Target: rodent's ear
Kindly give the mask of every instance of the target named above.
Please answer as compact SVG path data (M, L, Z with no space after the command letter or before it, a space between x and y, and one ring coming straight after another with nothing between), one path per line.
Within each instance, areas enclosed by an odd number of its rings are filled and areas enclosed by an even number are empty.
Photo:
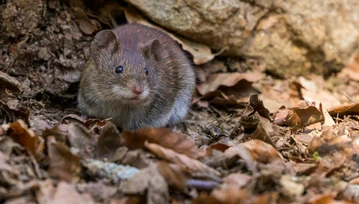
M160 40L155 39L151 41L148 44L143 47L143 53L146 58L149 59L152 57L156 60L158 61L160 60L161 52L161 45L159 41Z
M118 42L115 34L110 30L103 30L96 34L96 35L91 45L91 55L94 60L97 64L101 64L105 63L102 61L108 62L115 53L120 50L119 42Z

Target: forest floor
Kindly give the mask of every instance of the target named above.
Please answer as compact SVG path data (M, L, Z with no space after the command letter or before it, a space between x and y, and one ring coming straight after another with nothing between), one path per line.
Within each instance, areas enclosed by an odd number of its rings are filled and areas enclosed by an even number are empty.
M59 1L49 1L35 0L30 4L20 0L15 3L0 2L0 12L3 18L0 27L0 203L169 203L352 203L359 203L359 73L352 70L359 69L359 57L340 72L326 78L317 75L279 79L265 72L265 60L253 58L242 59L219 57L204 65L196 67L198 82L192 106L186 121L172 129L158 128L141 130L134 132L120 132L109 120L87 119L76 109L76 97L82 68L90 53L89 46L98 27L107 28L98 16L87 17L83 10L72 8Z

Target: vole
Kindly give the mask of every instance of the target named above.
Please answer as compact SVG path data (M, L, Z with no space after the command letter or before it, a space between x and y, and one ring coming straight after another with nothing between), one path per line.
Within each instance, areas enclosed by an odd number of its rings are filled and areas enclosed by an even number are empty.
M103 30L97 33L91 45L91 55L85 65L81 78L78 99L78 107L87 115L101 119L112 118L112 121L119 127L125 130L134 130L144 127L157 127L172 126L182 121L187 114L191 101L195 85L195 74L190 62L178 44L166 34L153 28L137 24L128 24L117 27L112 30Z

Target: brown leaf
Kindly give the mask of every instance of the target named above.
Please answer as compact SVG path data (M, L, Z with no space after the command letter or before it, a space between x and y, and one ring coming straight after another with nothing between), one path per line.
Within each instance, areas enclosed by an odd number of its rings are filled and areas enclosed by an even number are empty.
M75 114L67 114L69 115L65 115L61 120L61 123L65 123L68 124L72 122L76 122L82 124L82 125L85 124L86 120L82 117L79 116Z
M106 185L101 182L93 183L95 182L88 182L86 188L86 192L88 192L93 198L97 200L101 200L105 201L112 197L116 192L117 191L117 187L108 185Z
M135 132L125 131L121 134L121 143L131 149L144 148L145 141L148 141L150 143L156 143L166 148L169 148L179 153L184 154L190 157L195 158L197 157L197 146L193 140L187 136L177 132L172 131L171 129L165 128L143 128Z
M74 187L71 186L71 185L64 182L59 182L56 189L55 190L54 194L53 199L51 202L51 203L56 204L71 203L82 204L93 204L94 202L93 198L88 194L79 194Z
M85 128L81 125L77 123L71 123L68 127L68 136L71 146L71 147L76 149L78 155L82 158L93 158L95 153L94 152L94 141L86 128Z
M359 115L359 103L356 103L352 104L340 106L333 107L328 110L329 114L334 117L341 116L341 117L345 115Z
M249 151L241 145L237 145L227 149L224 153L224 155L227 159L228 160L237 160L240 158L244 160L247 168L249 170L252 172L257 172L257 163L253 158Z
M221 88L222 88L225 93L229 91L227 87L235 87L233 88L237 91L244 87L238 86L238 87L235 85L241 84L242 79L243 80L249 82L255 82L263 78L264 76L265 75L259 72L250 72L246 73L226 73L214 74L210 76L206 83L203 83L197 86L197 90L201 95L205 95L209 93L217 90ZM228 95L230 94L225 94Z
M263 141L274 146L274 144L271 138L271 133L275 132L272 127L272 123L268 122L270 121L264 118L260 117L259 118L259 122L255 131L251 133L250 138L254 139L258 139Z
M158 157L167 161L184 166L192 173L193 172L211 174L217 176L221 173L212 168L197 160L191 158L184 154L181 154L174 151L170 149L168 149L153 143L145 143L146 148L148 149Z
M8 132L11 138L16 142L20 144L31 153L31 154L36 155L36 149L40 140L33 130L29 129L23 120L18 120L12 123L11 122Z
M166 181L158 171L158 166L153 164L146 168L141 170L131 178L127 180L122 181L120 185L119 189L126 194L132 194L143 195L147 190L147 198L146 203L168 203L169 199L169 195L168 188Z
M0 100L0 122L2 123L13 122L19 119L23 120L26 124L29 124L29 117L30 113L29 108L25 108L21 107L20 108L9 106L9 104L7 104Z
M117 148L113 154L108 160L110 162L120 163L124 165L127 165L135 167L141 169L146 167L150 165L149 164L153 162L149 156L150 153L149 153L143 149L138 149L129 151L127 147L123 146L124 147Z
M239 189L246 185L246 184L252 180L252 177L246 174L237 173L233 173L223 178L223 180L224 184L235 187Z
M161 161L157 163L157 167L159 172L166 180L169 185L170 186L175 188L183 192L185 192L187 185L186 187L186 183L189 178L189 176L187 172L185 172L183 168L179 165L162 161Z
M247 203L250 199L250 193L249 195L246 191L236 188L238 187L232 186L221 186L221 188L213 190L211 194L203 193L199 194L197 198L196 198L191 202L194 204L203 204L201 203L210 204L228 204L243 203Z
M264 142L260 140L250 140L250 141L240 144L242 146L248 150L254 160L261 163L270 163L276 161L283 161L283 159L280 153L271 145Z
M283 110L283 109L274 116L275 120L274 119L275 124L287 125L293 128L294 131L299 130L297 129L303 128L312 124L324 121L324 117L321 111L316 108L315 106L311 105L301 105L296 107L290 108L288 108L287 111ZM279 114L278 116L276 115Z
M0 95L6 92L5 91L5 88L6 89L10 91L14 94L20 94L22 91L21 85L18 80L13 77L12 77L5 73L0 71L0 81L1 89L4 89L4 90L0 90Z
M313 204L323 204L334 203L335 201L335 194L333 193L328 193L326 194L322 194L316 195L310 199L308 203Z
M96 158L99 159L103 159L108 158L106 159L113 157L114 153L115 153L117 148L121 146L120 135L118 131L116 126L112 123L108 122L103 128L100 133L95 149L96 149Z
M56 141L66 143L68 143L67 131L68 127L69 126L65 125L66 127L66 131L63 131L60 127L60 125L57 125L52 128L46 129L42 132L42 136L43 136L45 140L48 136L54 136L56 140Z
M8 157L0 151L0 172L6 171L7 172L17 175L19 175L20 171L15 168L7 163L8 159Z
M49 179L48 179L44 181L40 181L38 184L38 187L36 193L36 199L39 204L47 204L52 202L53 200L54 191L55 189L53 184L51 180Z
M138 196L126 196L120 199L115 199L111 200L110 204L140 204L145 202Z
M101 27L100 23L95 20L91 20L81 8L77 7L73 7L74 14L75 20L79 26L80 30L85 34L90 35L97 31L98 31L102 28Z
M213 149L214 150L215 150L219 151L224 152L229 148L231 147L227 145L222 143L217 142L215 143L214 143L209 146L205 149L205 154L201 156L203 157L207 157L212 156Z
M49 136L47 141L50 167L49 172L51 175L57 177L62 180L69 182L77 181L79 179L79 175L81 171L81 165L79 157L73 155L69 149L64 143L58 142L57 143L53 136Z

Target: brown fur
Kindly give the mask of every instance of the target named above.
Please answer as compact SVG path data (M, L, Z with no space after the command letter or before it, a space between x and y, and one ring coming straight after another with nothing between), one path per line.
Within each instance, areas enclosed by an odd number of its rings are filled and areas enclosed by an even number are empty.
M189 108L195 84L195 75L190 63L176 42L164 33L155 29L136 24L129 24L118 27L113 30L105 30L100 32L96 35L91 47L91 57L86 64L82 75L78 100L80 109L88 115L103 119L106 118L112 118L113 122L120 127L127 130L134 130L143 127L161 127L178 123L185 117ZM128 91L135 85L143 88L148 91L147 97L142 100L138 100L134 101L127 98L132 94ZM115 68L121 65L124 69L122 74L115 73ZM147 76L144 71L145 66L149 72Z

